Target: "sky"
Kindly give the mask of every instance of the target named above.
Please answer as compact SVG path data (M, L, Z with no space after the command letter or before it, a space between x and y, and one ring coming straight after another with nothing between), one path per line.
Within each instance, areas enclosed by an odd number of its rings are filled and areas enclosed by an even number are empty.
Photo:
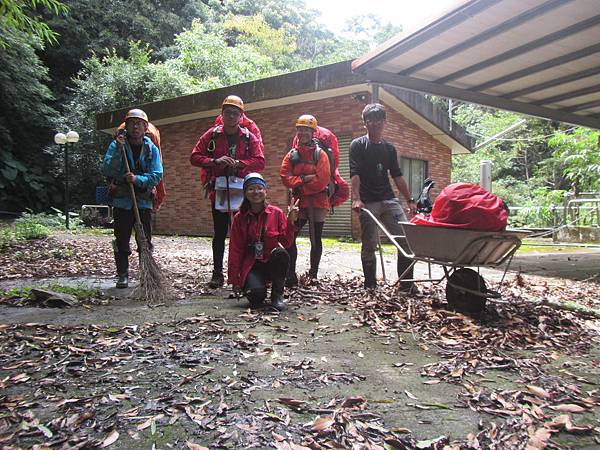
M446 10L451 4L455 4L458 0L304 0L306 5L322 12L321 21L327 24L334 33L341 33L345 20L353 16L372 13L378 15L382 18L382 23L391 22L395 25L400 24L404 30L437 12Z

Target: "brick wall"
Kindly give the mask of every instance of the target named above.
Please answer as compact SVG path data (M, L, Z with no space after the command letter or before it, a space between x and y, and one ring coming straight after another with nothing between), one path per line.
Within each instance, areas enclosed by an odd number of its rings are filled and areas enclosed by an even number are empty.
M189 156L199 136L212 125L214 118L210 118L160 126L167 198L156 218L155 228L157 233L191 235L212 235L212 220L209 200L204 198L199 179L199 169L190 165ZM361 112L365 104L354 99L353 94L314 101L250 111L248 115L257 122L261 130L265 147L266 168L263 174L269 185L269 202L282 207L286 201L286 191L279 179L280 164L289 147L295 132L294 122L298 116L305 113L315 115L320 125L327 127L339 136L359 137L365 133L361 117ZM405 117L388 108L388 121L384 137L395 145L400 155L427 160L429 173L436 181L435 194L450 182L451 151ZM357 218L353 216L353 233L356 237Z

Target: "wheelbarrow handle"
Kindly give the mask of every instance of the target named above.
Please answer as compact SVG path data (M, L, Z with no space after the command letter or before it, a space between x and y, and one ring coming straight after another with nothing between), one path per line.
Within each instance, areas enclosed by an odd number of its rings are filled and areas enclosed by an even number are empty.
M412 253L407 253L397 241L396 239L406 239L406 235L392 235L380 221L375 216L371 211L366 208L361 208L362 211L366 212L375 223L379 227L394 246L406 257L412 259L415 255Z

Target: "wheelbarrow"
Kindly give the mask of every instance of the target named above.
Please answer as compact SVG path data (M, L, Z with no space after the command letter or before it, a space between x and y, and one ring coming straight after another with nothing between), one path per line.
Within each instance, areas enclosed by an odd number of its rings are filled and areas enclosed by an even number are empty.
M421 225L405 222L400 222L404 235L392 235L378 219L368 209L363 209L404 256L412 261L409 267L400 275L401 279L419 261L428 263L429 278L408 280L406 281L440 283L446 279L446 298L450 307L461 312L476 313L484 310L488 298L501 298L500 293L489 289L479 271L481 267L496 268L506 263L499 286L501 286L512 261L514 255L520 246L523 238L528 235L529 231L511 230L497 232L479 231L456 228ZM433 264L441 266L445 274L440 278L433 278L431 268ZM396 240L404 240L406 244L404 249ZM469 267L477 267L475 271Z

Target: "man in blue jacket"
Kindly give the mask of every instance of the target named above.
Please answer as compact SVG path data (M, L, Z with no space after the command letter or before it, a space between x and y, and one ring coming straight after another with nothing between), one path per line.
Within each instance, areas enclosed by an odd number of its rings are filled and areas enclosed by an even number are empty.
M151 239L152 235L151 221L152 201L153 188L158 184L163 174L163 169L159 150L145 134L148 126L148 118L145 112L139 109L132 109L125 116L125 132L120 132L108 147L101 168L101 173L111 180L109 190L113 198L114 237L113 246L118 279L116 288L128 288L128 258L131 253L129 244L132 231L135 221L135 217L128 184L133 184L141 221L149 248L152 249ZM130 171L127 171L123 157L123 148L127 155Z

